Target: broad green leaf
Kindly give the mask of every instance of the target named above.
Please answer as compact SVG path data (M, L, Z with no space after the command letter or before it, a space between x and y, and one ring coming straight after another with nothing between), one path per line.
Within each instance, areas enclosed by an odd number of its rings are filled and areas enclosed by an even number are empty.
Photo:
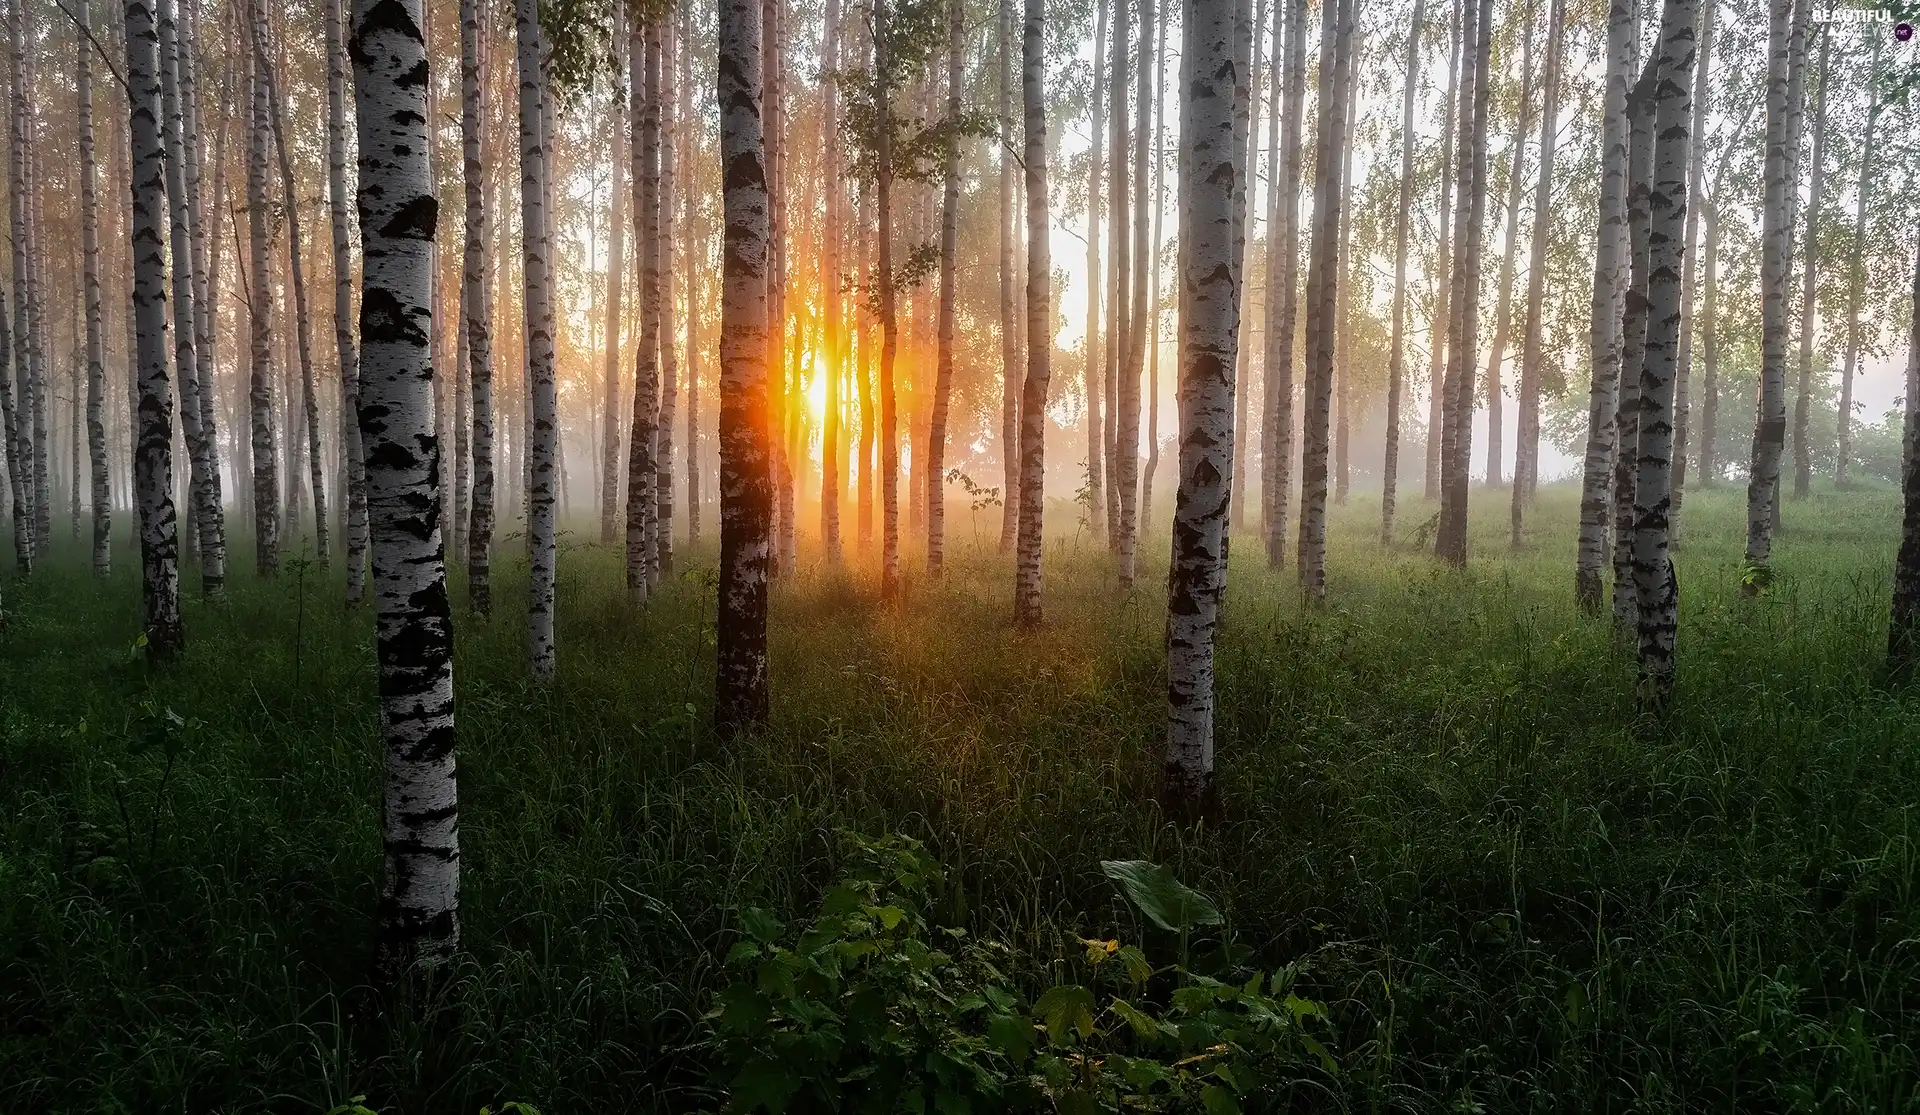
M1069 1027L1076 1029L1083 1040L1091 1036L1093 1029L1093 1011L1095 1002L1090 991L1078 985L1061 985L1051 988L1036 1001L1034 1011L1046 1027L1051 1042L1056 1045L1064 1043Z
M1118 954L1125 967L1128 980L1134 984L1144 983L1154 974L1151 965L1138 947L1129 945L1122 948Z
M1159 1022L1131 1005L1125 1000L1115 998L1110 1008L1126 1022L1136 1036L1144 1040L1152 1040L1161 1036L1161 1027Z
M740 910L741 928L755 939L763 943L772 943L779 938L784 928L781 922L770 912L762 908L750 906Z
M1241 1109L1237 1099L1231 1090L1223 1086L1210 1084L1203 1087L1201 1094L1203 1108L1210 1115L1239 1115Z
M1023 1018L1008 1014L997 1014L988 1019L987 1034L988 1042L1017 1065L1025 1062L1034 1041L1034 1027Z
M1169 931L1189 930L1196 927L1221 924L1223 919L1217 908L1203 895L1179 882L1167 867L1144 860L1101 861L1102 871L1119 886L1131 902L1155 924Z

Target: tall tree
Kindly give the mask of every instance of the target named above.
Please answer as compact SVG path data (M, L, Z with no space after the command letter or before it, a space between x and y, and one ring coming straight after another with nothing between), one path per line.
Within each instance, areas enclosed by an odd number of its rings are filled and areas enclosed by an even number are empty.
M1012 0L997 0L996 84L999 127L999 155L997 163L999 316L1001 347L1001 409L999 445L1002 462L1002 520L999 549L1003 555L1012 551L1017 533L1019 501L1019 448L1020 346L1016 319L1014 247L1020 235L1014 212L1014 131L1011 70L1012 66L1014 14Z
M957 247L960 194L960 153L962 98L962 52L965 24L962 0L947 0L948 18L947 53L947 118L945 124L939 272L940 284L937 333L937 364L923 479L928 512L927 567L929 576L940 576L944 559L944 455L953 379L957 284Z
M1610 0L1607 24L1607 61L1604 111L1599 218L1591 309L1590 358L1591 376L1575 583L1577 603L1588 612L1598 612L1603 594L1603 567L1606 559L1616 415L1621 373L1622 318L1627 277L1626 242L1629 125L1626 105L1633 75L1637 30L1636 9L1632 0Z
M1463 11L1470 0L1453 0L1449 17L1449 68L1442 112L1439 195L1435 219L1439 240L1435 258L1434 289L1429 322L1428 384L1429 394L1425 452L1424 498L1430 502L1440 499L1441 471L1441 433L1444 423L1446 339L1451 312L1452 230L1450 217L1455 199L1454 155L1457 133L1464 124L1457 119L1460 73L1463 49Z
M432 292L433 241L438 206L428 171L426 81L429 72L421 0L355 0L350 41L358 134L358 207L364 256L360 325L362 379L358 418L366 459L379 683L386 754L384 805L385 880L381 905L380 955L390 971L443 961L459 947L459 866L451 612L446 585L440 499L440 444L433 427Z
M824 226L821 237L822 337L826 379L822 435L822 468L820 494L822 548L829 564L839 564L842 554L841 529L841 500L845 462L845 436L842 418L842 387L847 371L841 267L842 208L844 195L837 137L840 126L839 81L841 22L841 0L827 0L822 35L822 180L824 187Z
M1044 461L1047 397L1053 339L1044 68L1045 0L1024 0L1022 41L1023 166L1027 213L1026 316L1027 357L1020 412L1020 483L1014 607L1016 625L1035 628L1042 622L1042 568L1044 513Z
M1673 411L1683 304L1682 274L1693 120L1691 81L1696 58L1697 0L1665 0L1661 24L1655 109L1655 145L1649 205L1648 250L1650 254L1647 333L1638 394L1640 408L1634 502L1633 577L1637 598L1639 668L1643 698L1656 712L1665 712L1673 690L1678 588L1669 552L1668 521L1672 475Z
M265 578L278 575L280 555L280 487L273 384L271 312L273 299L269 279L269 239L267 201L267 138L269 126L266 67L257 49L249 49L251 75L247 185L250 237L250 262L247 296L251 328L250 433L257 572ZM250 2L243 18L248 22L250 42L257 44L259 38L250 31L265 15L255 2Z
M658 178L653 240L658 280L651 296L661 381L659 414L656 428L655 545L651 568L656 580L673 572L674 470L673 428L678 396L677 355L672 317L674 304L673 283L675 164L675 32L670 13L661 17L655 32L659 80L655 97L658 107Z
M699 326L702 293L699 280L706 269L704 228L696 221L699 192L691 187L681 191L686 285L684 322L687 381L686 435L685 440L688 529L689 545L697 545L701 537L701 476ZM681 7L680 60L680 112L686 125L681 134L686 154L682 161L692 175L698 143L700 117L693 114L693 65L692 4Z
M626 576L628 591L635 601L646 601L652 589L657 503L654 490L657 474L658 317L654 314L658 281L657 224L658 115L655 102L658 68L653 29L643 9L637 5L631 11L629 50L632 180L640 335L636 352L633 415L629 433L626 521Z
M20 576L30 575L33 567L33 538L31 512L31 489L21 433L27 420L23 407L16 407L14 385L7 365L14 359L4 303L4 293L0 291L0 422L4 423L5 463L8 480L16 564Z
M1887 662L1895 675L1909 675L1920 658L1920 255L1916 256L1913 280L1908 359L1905 379L1902 466L1902 532L1895 563Z
M1789 192L1793 187L1790 150L1797 140L1789 118L1793 110L1789 69L1801 47L1802 29L1794 0L1769 0L1766 148L1762 215L1762 363L1748 486L1746 564L1754 571L1742 579L1748 594L1758 593L1763 578L1757 574L1770 560L1780 461L1786 425L1785 370L1788 326L1786 305L1792 229Z
M1130 588L1132 577L1131 541L1127 537L1134 498L1122 489L1130 482L1121 461L1123 455L1137 458L1137 450L1123 447L1122 434L1127 422L1125 378L1131 357L1132 327L1129 294L1132 280L1131 201L1127 143L1127 89L1130 22L1126 0L1115 0L1109 33L1110 41L1109 72L1110 104L1107 159L1109 179L1106 199L1112 210L1109 221L1109 294L1106 402L1110 545L1119 560L1121 586ZM1138 376L1133 377L1133 422L1138 429Z
M29 244L29 199L26 174L29 119L25 73L26 45L24 4L17 0L9 5L10 67L9 195L14 306L13 353L18 408L13 435L15 459L10 462L8 475L18 477L14 499L16 510L16 543L21 553L20 570L23 575L31 571L32 559L40 549L35 509L38 493L35 481L36 407L31 351ZM137 389L138 373L131 378ZM132 413L138 415L137 401Z
M161 229L166 220L164 171L165 157L161 136L162 60L155 10L148 0L131 0L126 6L126 75L131 115L133 304L138 342L139 404L135 458L135 495L138 514L147 653L160 660L178 655L184 645L179 596L177 521L173 496L172 393L169 370L165 248Z
M1266 378L1267 406L1263 419L1264 457L1271 467L1262 484L1269 487L1265 542L1269 569L1284 568L1292 477L1294 409L1294 344L1298 316L1299 198L1301 171L1301 135L1305 96L1305 58L1306 0L1284 0L1284 57L1278 69L1284 92L1276 162L1275 219L1269 226L1269 242L1274 245L1269 261L1269 311Z
M1624 634L1636 630L1638 597L1632 569L1635 528L1634 502L1641 406L1640 392L1647 334L1651 263L1650 228L1656 93L1660 69L1658 55L1648 59L1628 101L1629 135L1629 176L1627 238L1630 277L1622 315L1622 363L1616 409L1612 495L1613 535L1613 609L1617 628Z
M82 243L86 329L86 417L92 521L92 566L95 577L106 578L112 571L111 533L112 513L105 418L105 363L91 81L92 41L89 0L75 0L75 18L84 33L78 37L76 68L76 111L79 133ZM0 399L9 400L6 416L8 451L6 462L10 478L15 475L18 462L12 450L13 418L4 372L0 370Z
M1102 277L1101 272L1101 196L1100 183L1105 150L1101 141L1105 131L1104 101L1106 92L1107 41L1109 14L1115 4L1125 0L1094 0L1095 22L1089 128L1088 174L1086 186L1087 230L1086 275L1087 290L1086 327L1084 338L1084 407L1087 443L1087 510L1091 532L1098 537L1105 532L1104 472L1110 439L1105 433L1105 364L1101 330Z
M1414 118L1418 88L1420 35L1425 11L1425 0L1416 0L1408 30L1401 136L1401 177L1395 217L1395 271L1389 358L1387 406L1383 468L1381 543L1383 547L1392 545L1396 505L1401 408L1403 392L1407 258L1413 186Z
M473 484L466 552L470 604L478 614L488 615L491 608L490 552L494 527L495 493L493 374L490 289L486 280L488 213L483 160L482 133L487 114L482 67L483 35L480 0L462 0L462 113L461 120L464 216L461 303L467 337L467 367L455 371L468 377L471 403Z
M1547 50L1542 81L1539 161L1535 186L1525 328L1518 395L1517 438L1511 507L1511 545L1519 549L1525 510L1531 504L1538 482L1538 456L1540 428L1541 365L1544 327L1543 317L1549 236L1552 224L1552 179L1558 133L1558 93L1563 44L1565 0L1551 0L1547 28Z
M760 0L722 0L718 13L717 99L719 107L724 219L722 313L719 347L722 380L720 393L721 551L717 630L716 728L725 736L756 730L768 722L767 606L772 486L768 423L767 262L769 218L761 124Z
M1461 124L1456 173L1458 199L1455 204L1453 238L1455 249L1448 341L1447 400L1443 409L1441 511L1435 538L1435 555L1456 566L1464 565L1467 557L1468 474L1471 446L1476 338L1478 334L1481 233L1484 223L1492 0L1481 0L1476 13L1473 0L1466 0L1462 37L1463 60L1458 115Z
M1119 488L1121 519L1119 561L1121 586L1130 589L1134 581L1140 523L1139 452L1141 409L1141 375L1148 335L1149 255L1152 250L1148 220L1149 181L1148 142L1151 108L1156 92L1147 60L1157 38L1154 0L1140 0L1139 52L1137 58L1132 164L1134 210L1130 217L1133 240L1130 254L1131 286L1125 357L1121 366L1117 441L1119 446L1114 483Z
M1238 4L1233 0L1188 0L1183 17L1180 188L1181 285L1184 293L1180 378L1181 414L1180 456L1165 642L1168 673L1168 713L1164 778L1167 798L1190 807L1203 803L1210 789L1214 759L1214 639L1225 576L1224 552L1232 461L1233 383L1238 337L1240 287L1234 209L1246 148L1234 125L1237 85L1245 80L1235 42ZM1353 0L1341 0L1337 20L1342 38L1349 36ZM1323 32L1323 63L1334 48ZM1316 229L1316 255L1325 247ZM1326 277L1318 266L1309 281Z
M601 487L601 542L610 547L618 540L620 429L618 410L620 398L619 374L624 339L623 288L626 254L626 199L623 174L627 160L626 142L627 132L622 120L631 96L623 86L628 66L629 41L624 24L626 5L615 4L613 43L614 54L612 114L612 159L610 169L611 206L606 273L605 338L603 381Z
M899 592L900 567L898 517L899 457L895 373L898 341L895 289L891 243L894 234L892 142L893 51L889 36L887 0L875 0L871 15L877 130L875 194L878 226L877 245L878 306L882 335L879 372L882 511L882 597L893 600Z
M1297 562L1304 591L1314 600L1325 599L1325 553L1332 401L1339 298L1338 247L1343 197L1345 115L1351 106L1347 100L1353 0L1343 0L1323 10L1320 41L1316 158L1309 267L1307 276L1305 340L1306 374L1303 431L1301 515ZM1183 429L1182 480L1186 477L1186 435ZM1192 358L1183 356L1183 383ZM1183 427L1191 419L1183 405ZM1188 229L1182 228L1182 246L1187 243ZM1187 345L1195 343L1190 330Z
M1875 35L1869 65L1869 81L1873 91L1869 96L1860 149L1853 239L1855 250L1849 259L1845 343L1837 418L1837 440L1835 470L1835 486L1844 490L1849 484L1847 471L1851 462L1854 397L1854 379L1860 353L1860 308L1863 284L1863 246L1866 242L1866 222L1875 187L1874 160L1877 127L1886 103L1880 94L1882 37Z
M1526 136L1530 122L1535 3L1530 2L1525 10L1521 52L1521 66L1514 126L1510 142L1504 247L1497 284L1494 331L1487 356L1485 384L1488 411L1487 486L1500 488L1503 471L1503 431L1504 387L1500 372L1510 336L1514 274L1519 244L1519 215L1524 186L1523 168ZM1540 211L1536 210L1535 225L1542 223Z
M1810 494L1814 452L1809 437L1811 379L1815 355L1816 303L1822 197L1827 140L1826 125L1827 90L1832 78L1828 60L1832 37L1830 27L1823 26L1818 66L1820 81L1815 95L1812 154L1804 232L1804 253L1800 315L1798 376L1792 420L1793 453L1795 462L1794 497L1802 500Z
M1161 277L1162 250L1162 225L1165 209L1165 162L1164 158L1166 30L1168 4L1162 4L1154 23L1154 82L1153 199L1151 241L1150 307L1147 314L1149 385L1147 393L1147 457L1141 485L1139 534L1149 534L1156 476L1160 459L1159 426L1160 362L1162 346L1161 317L1163 287Z
M1680 549L1681 511L1687 473L1688 453L1691 431L1692 359L1698 285L1695 277L1698 253L1700 212L1703 206L1704 168L1706 149L1703 123L1709 116L1709 65L1714 34L1714 0L1700 0L1696 57L1693 70L1692 111L1695 124L1688 171L1687 202L1681 280L1682 313L1674 402L1673 468L1668 533L1670 550Z
M325 13L328 74L327 107L327 164L334 286L334 326L337 367L341 385L342 455L344 459L345 551L348 604L357 604L363 599L368 541L366 470L357 420L359 360L353 325L353 291L349 201L346 191L346 86L350 64L345 49L345 23L342 0L328 0ZM478 12L462 4L463 86L467 79L464 51L469 19L473 20L473 34L478 35ZM472 62L477 97L477 58ZM469 333L469 356L474 339Z
M549 679L555 671L556 479L558 428L552 276L553 266L552 222L549 217L549 146L543 118L549 93L543 31L537 0L516 0L516 30L524 290L524 331L532 433L527 453L532 473L529 495L529 669L536 679ZM650 484L635 485L651 496Z

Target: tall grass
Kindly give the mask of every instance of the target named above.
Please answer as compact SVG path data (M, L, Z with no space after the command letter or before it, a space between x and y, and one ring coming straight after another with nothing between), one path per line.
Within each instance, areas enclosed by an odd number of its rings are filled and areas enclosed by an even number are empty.
M1919 698L1879 684L1896 508L1890 492L1829 493L1789 508L1768 596L1741 598L1739 493L1691 493L1680 565L1683 611L1676 715L1665 727L1634 718L1631 655L1571 604L1574 492L1553 487L1522 550L1505 546L1504 498L1482 498L1471 566L1448 572L1419 550L1377 548L1377 505L1361 498L1335 516L1329 608L1303 609L1292 574L1271 575L1253 538L1237 539L1220 652L1220 820L1185 830L1159 815L1164 547L1150 544L1139 589L1119 594L1109 557L1084 534L1049 543L1046 629L1012 630L1010 567L962 530L942 582L909 577L904 604L882 606L871 570L806 567L774 592L774 726L764 737L722 744L710 734L714 555L697 549L649 608L626 605L617 554L576 546L561 561L559 680L544 690L524 677L524 561L503 547L495 619L469 617L456 592L465 954L446 994L456 1027L367 986L381 853L370 615L340 608L340 586L311 567L263 584L242 576L218 608L188 596L186 657L156 670L133 647L140 605L132 571L95 584L75 548L7 592L11 623L0 637L0 1112L321 1111L361 1093L381 1112L465 1112L513 1098L559 1113L694 1109L716 1103L692 1043L743 902L800 915L835 872L835 828L916 835L948 866L945 916L1016 945L1029 960L1014 977L1037 990L1072 967L1079 935L1121 933L1164 946L1100 877L1100 858L1155 858L1223 903L1233 938L1270 963L1297 962L1337 1024L1341 1101L1351 1111L1907 1111L1920 1105Z

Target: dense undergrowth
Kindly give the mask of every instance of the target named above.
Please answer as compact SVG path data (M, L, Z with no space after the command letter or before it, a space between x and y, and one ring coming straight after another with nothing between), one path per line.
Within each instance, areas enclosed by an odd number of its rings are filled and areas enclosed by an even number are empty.
M1100 861L1151 859L1218 903L1225 921L1189 943L1276 972L1327 1016L1315 1029L1333 1063L1259 1103L1311 1111L1906 1111L1920 1103L1920 692L1886 690L1879 673L1897 508L1891 492L1830 493L1789 506L1768 594L1740 597L1738 492L1691 493L1686 509L1678 709L1666 728L1634 720L1629 658L1571 603L1573 492L1551 487L1524 550L1506 548L1504 496L1480 501L1475 561L1453 573L1412 548L1380 552L1368 500L1336 514L1329 607L1303 610L1292 574L1270 575L1251 536L1237 540L1220 655L1219 820L1183 830L1156 810L1162 698L1160 569L1120 596L1107 557L1082 536L1049 544L1046 630L1025 636L1010 629L1010 571L962 518L944 583L911 577L903 606L881 607L867 573L806 568L774 593L774 730L724 745L710 735L713 553L696 549L649 609L624 604L616 554L578 544L561 561L559 681L544 691L523 677L522 560L504 547L496 618L461 617L457 638L465 955L430 1003L388 1000L367 985L380 857L370 615L343 611L335 578L297 567L269 585L241 573L222 607L189 596L185 660L151 669L134 644L139 604L130 558L101 586L69 543L28 583L9 583L0 652L0 1113L324 1111L357 1095L379 1112L462 1112L522 1099L548 1114L718 1108L724 1076L707 1022L749 908L804 925L846 868L846 833L913 836L944 869L926 917L994 947L1008 993L1036 1002L1054 985L1096 983L1085 939L1135 942L1159 963L1182 946L1120 897Z

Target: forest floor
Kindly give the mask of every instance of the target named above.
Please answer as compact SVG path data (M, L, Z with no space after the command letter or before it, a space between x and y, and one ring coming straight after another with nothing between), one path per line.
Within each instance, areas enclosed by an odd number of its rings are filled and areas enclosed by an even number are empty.
M138 583L123 541L111 584L95 584L69 541L30 583L9 583L0 653L0 1113L324 1111L359 1094L379 1113L461 1112L520 1099L551 1115L712 1106L699 1035L747 904L803 921L839 868L836 831L916 836L947 869L941 914L1013 949L1009 978L1031 996L1082 963L1080 937L1118 937L1164 957L1174 942L1131 911L1100 870L1101 859L1154 859L1222 906L1227 934L1327 1009L1322 1036L1337 1066L1287 1103L1303 1111L1907 1111L1920 1104L1920 693L1886 690L1880 673L1898 508L1892 491L1831 492L1788 506L1772 586L1754 601L1739 593L1744 491L1691 492L1685 510L1678 698L1666 728L1635 720L1632 656L1571 601L1575 491L1546 488L1524 550L1507 550L1506 493L1476 493L1475 558L1463 573L1439 568L1423 549L1380 550L1374 499L1336 512L1327 608L1303 609L1293 574L1269 575L1254 537L1237 537L1219 655L1218 821L1185 829L1161 815L1163 544L1129 596L1084 532L1049 543L1045 630L1012 630L1010 568L993 552L998 510L953 516L954 551L943 583L911 575L903 605L882 607L866 574L804 569L773 594L773 730L727 746L711 736L714 551L695 549L647 610L625 605L618 558L577 521L561 566L558 682L543 690L524 677L524 559L503 542L496 618L474 620L456 591L464 948L453 1032L377 1007L367 988L381 860L371 620L340 608L338 577L296 564L271 584L242 569L219 608L187 590L185 659L151 669L136 646ZM1433 508L1413 500L1403 541Z

